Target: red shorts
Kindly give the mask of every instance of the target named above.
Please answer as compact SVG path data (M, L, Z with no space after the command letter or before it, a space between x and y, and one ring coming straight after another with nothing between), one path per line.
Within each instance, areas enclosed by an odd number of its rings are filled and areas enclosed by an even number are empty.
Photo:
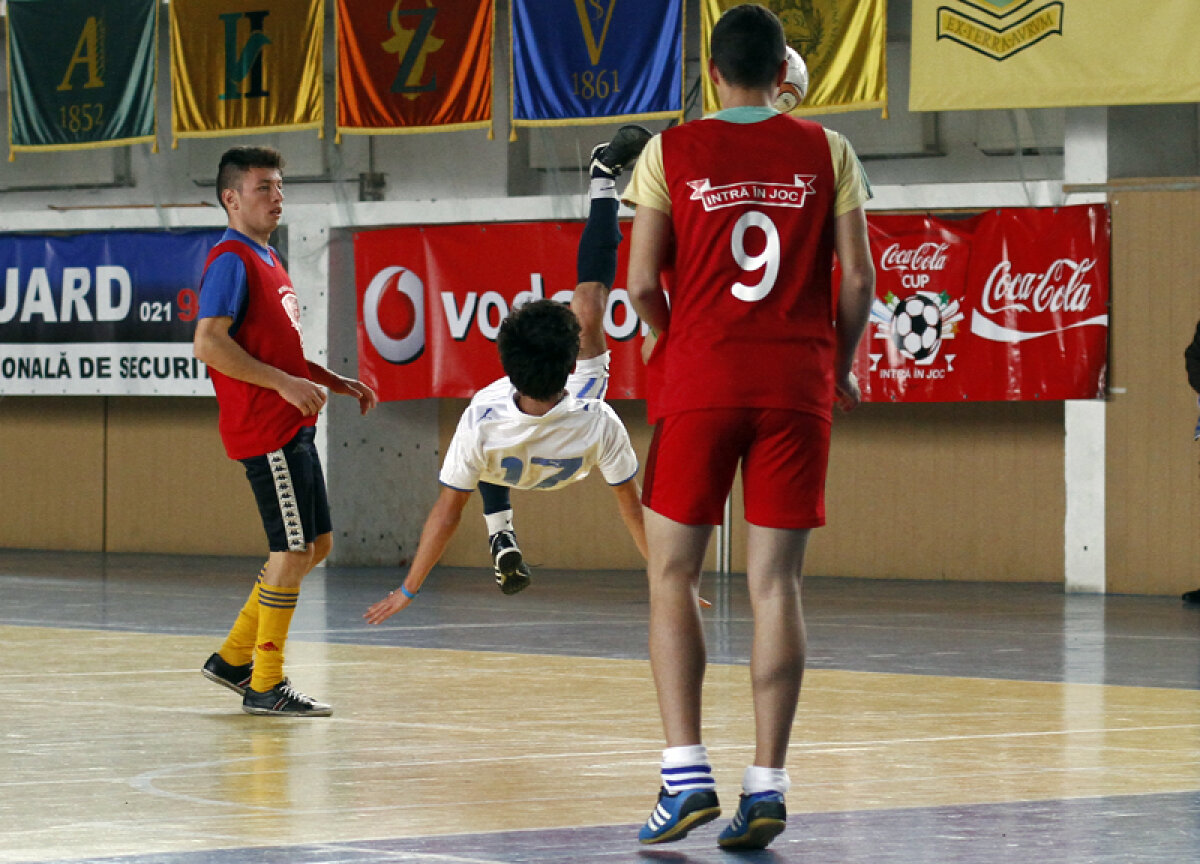
M768 408L713 408L677 413L660 419L655 428L644 477L643 504L663 516L685 525L721 525L725 501L730 493L739 463L742 469L745 517L749 523L765 527L794 530L818 527L825 523L824 494L831 425L829 420L807 412Z

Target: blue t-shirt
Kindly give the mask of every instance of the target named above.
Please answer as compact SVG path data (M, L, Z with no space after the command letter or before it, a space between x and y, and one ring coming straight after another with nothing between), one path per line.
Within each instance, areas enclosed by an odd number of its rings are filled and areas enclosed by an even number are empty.
M229 317L235 320L229 332L236 332L244 315L248 289L246 270L241 258L234 253L226 252L214 259L202 278L199 302L199 317ZM218 242L233 240L241 242L253 249L266 264L272 264L270 249L259 244L240 232L229 227Z

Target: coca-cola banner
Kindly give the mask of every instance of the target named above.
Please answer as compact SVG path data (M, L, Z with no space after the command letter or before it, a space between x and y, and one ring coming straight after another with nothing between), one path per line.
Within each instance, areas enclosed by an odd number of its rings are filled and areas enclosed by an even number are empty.
M1022 208L995 210L961 220L918 215L872 215L868 218L873 259L876 264L876 299L855 367L866 401L1056 400L1103 396L1107 366L1110 236L1107 208L1098 205L1040 209Z
M1058 400L1102 396L1107 360L1110 224L1105 206L993 210L963 220L920 215L868 215L872 250L877 270L876 298L855 365L866 401ZM385 228L357 233L354 240L359 321L358 336L360 375L384 400L468 396L502 374L494 342L499 325L510 308L528 298L547 297L568 301L575 284L575 252L583 225L578 221ZM626 244L622 244L616 284L610 295L605 325L613 358L609 398L644 398L644 378L637 336L642 329L624 290Z

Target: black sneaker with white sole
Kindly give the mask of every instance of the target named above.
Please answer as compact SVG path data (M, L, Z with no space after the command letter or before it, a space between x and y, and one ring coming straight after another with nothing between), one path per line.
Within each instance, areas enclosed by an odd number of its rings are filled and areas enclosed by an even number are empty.
M332 706L317 701L300 692L285 678L268 691L262 692L247 688L243 697L242 710L248 714L270 716L303 716L318 717L331 716Z
M614 178L620 175L623 169L633 163L638 157L652 136L651 132L643 127L635 124L621 126L610 141L597 145L593 148L589 165L589 173L592 178L605 177Z
M235 692L240 695L244 694L249 685L252 672L252 663L241 665L234 665L227 662L217 653L213 653L203 665L201 671L204 676L210 680Z
M508 530L502 530L490 536L490 547L497 584L505 595L515 594L525 589L531 582L530 570L524 561L513 532Z

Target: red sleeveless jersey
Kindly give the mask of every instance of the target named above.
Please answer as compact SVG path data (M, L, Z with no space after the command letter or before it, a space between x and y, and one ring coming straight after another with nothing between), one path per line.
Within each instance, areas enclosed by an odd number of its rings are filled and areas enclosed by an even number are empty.
M666 277L671 309L668 333L651 360L649 406L651 419L691 409L717 407L766 407L808 411L829 418L834 398L833 368L835 352L831 275L834 257L835 172L824 128L811 122L781 114L759 122L742 124L713 119L694 121L662 132L663 162L671 202L674 233L674 257Z
M238 255L246 267L248 294L245 315L233 339L249 354L262 362L280 369L296 377L311 378L304 354L299 316L299 304L287 273L272 249L271 256L274 266L269 265L251 248L236 239L220 243L212 249L205 264L205 271L219 255L228 252ZM316 425L316 415L306 417L274 391L230 377L209 368L219 406L219 430L228 456L233 459L245 459L277 450L289 441L303 425Z

